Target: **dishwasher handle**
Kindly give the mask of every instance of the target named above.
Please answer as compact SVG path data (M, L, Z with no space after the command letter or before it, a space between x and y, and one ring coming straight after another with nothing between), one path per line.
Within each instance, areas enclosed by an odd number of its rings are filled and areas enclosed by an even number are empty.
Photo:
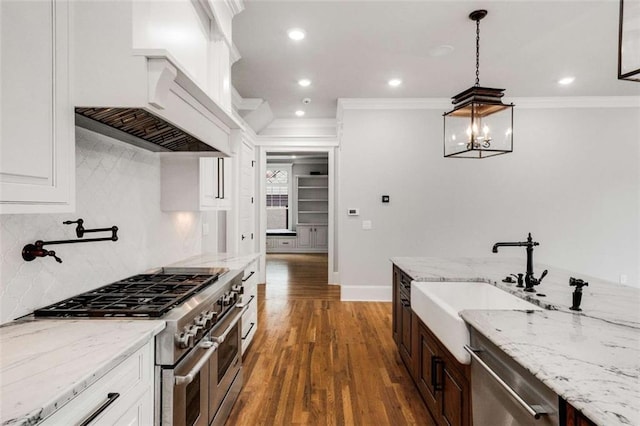
M549 413L540 405L531 405L528 403L510 386L490 367L476 354L482 350L478 350L465 345L464 348L471 356L489 375L493 377L500 386L534 418L538 419L543 415L548 415Z

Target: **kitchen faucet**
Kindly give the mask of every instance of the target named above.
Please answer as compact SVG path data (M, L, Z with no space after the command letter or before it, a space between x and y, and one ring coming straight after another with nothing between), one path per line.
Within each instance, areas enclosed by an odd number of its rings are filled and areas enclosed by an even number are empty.
M492 250L493 254L498 252L498 247L503 247L507 246L514 247L526 247L527 259L527 264L525 278L525 287L524 291L531 292L535 291L533 287L540 284L543 278L547 275L548 271L544 270L539 278L535 278L533 272L533 247L539 245L539 243L532 240L531 232L528 234L527 242L499 242L494 244Z

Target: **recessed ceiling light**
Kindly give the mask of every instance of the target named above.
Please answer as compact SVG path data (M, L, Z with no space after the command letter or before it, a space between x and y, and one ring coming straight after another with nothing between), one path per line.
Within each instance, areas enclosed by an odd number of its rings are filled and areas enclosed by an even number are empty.
M397 78L393 78L395 79L391 79L388 81L388 85L392 87L396 87L401 85L402 84L402 80Z
M310 85L311 83L312 82L308 79L300 79L298 82L299 85L303 87L306 87Z
M575 78L576 77L570 76L568 76L558 80L558 84L563 85L568 85L574 82Z
M454 48L453 46L449 45L440 45L435 47L434 47L429 50L429 55L433 57L440 57L445 56L453 52Z
M301 110L297 110L296 112L295 110L295 115L299 117L301 117L305 115L305 111Z
M298 41L299 41L305 38L306 34L304 30L297 28L293 28L288 30L288 37L293 40Z

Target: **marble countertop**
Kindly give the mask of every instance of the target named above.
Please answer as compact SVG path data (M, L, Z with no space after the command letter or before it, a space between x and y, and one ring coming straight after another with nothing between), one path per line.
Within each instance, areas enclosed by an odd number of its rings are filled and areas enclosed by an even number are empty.
M8 323L0 327L0 421L2 425L12 425L33 424L49 415L99 379L150 340L166 326L163 320L91 320L87 319L41 320L30 319Z
M252 262L258 258L261 254L257 253L245 254L241 255L230 253L206 253L194 256L166 266L171 267L221 267L233 270L243 269Z
M558 394L599 425L640 425L640 354L640 290L557 268L536 264L533 269L537 277L545 268L550 271L534 293L526 293L512 284L501 282L506 275L525 271L525 261L521 259L501 258L458 258L396 257L391 261L417 281L480 281L489 283L547 309L530 315L519 311L477 310L462 311L460 315L471 326L489 339ZM583 288L582 313L570 310L573 288L568 285L570 276L589 281L589 286Z

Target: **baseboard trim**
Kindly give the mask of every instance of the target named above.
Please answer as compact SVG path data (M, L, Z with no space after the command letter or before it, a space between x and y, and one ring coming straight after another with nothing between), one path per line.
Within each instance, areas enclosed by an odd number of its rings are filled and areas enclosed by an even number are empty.
M341 301L351 301L392 302L392 286L376 286L354 285L349 286L341 285Z

